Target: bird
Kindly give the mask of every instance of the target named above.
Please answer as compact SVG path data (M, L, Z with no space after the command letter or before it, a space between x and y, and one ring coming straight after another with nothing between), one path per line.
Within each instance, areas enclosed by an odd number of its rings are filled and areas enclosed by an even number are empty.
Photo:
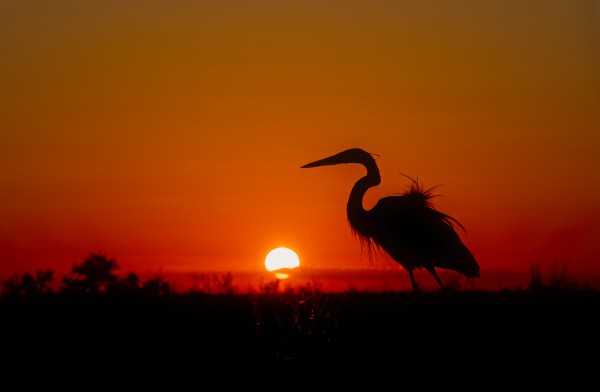
M368 173L354 184L347 202L347 218L352 232L360 241L362 248L366 247L370 254L382 250L398 263L408 272L413 292L421 291L415 279L414 270L424 269L432 275L443 291L446 287L436 272L436 268L451 270L470 278L480 278L480 267L474 256L461 239L457 231L459 229L466 231L459 221L438 210L433 204L431 199L435 196L432 192L436 187L425 189L417 181L406 175L412 182L408 190L401 193L379 199L371 209L364 209L363 199L368 189L377 186L381 183L381 177L375 158L379 156L358 148L351 148L330 156L301 166L302 169L341 164L362 164Z

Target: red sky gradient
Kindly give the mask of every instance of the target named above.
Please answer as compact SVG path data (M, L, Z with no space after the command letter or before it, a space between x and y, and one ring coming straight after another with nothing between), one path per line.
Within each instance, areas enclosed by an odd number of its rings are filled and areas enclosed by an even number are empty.
M305 268L368 267L348 226L344 210L351 187L365 172L358 164L300 170L301 165L355 146L378 154L383 184L367 192L366 208L383 196L401 192L410 184L399 172L419 179L426 187L438 185L435 205L458 220L468 229L463 238L479 261L483 280L499 271L527 274L535 263L566 263L581 280L600 275L600 181L600 7L598 1L487 1L371 2L183 1L68 2L56 1L2 2L0 12L0 278L50 267L62 275L93 250L116 258L123 270L144 273L262 270L267 251L283 245L296 250Z

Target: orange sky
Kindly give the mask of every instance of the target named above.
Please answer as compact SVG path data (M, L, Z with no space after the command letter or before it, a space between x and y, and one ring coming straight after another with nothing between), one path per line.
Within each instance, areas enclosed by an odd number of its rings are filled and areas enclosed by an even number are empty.
M506 270L529 271L533 263L563 261L583 275L600 271L600 182L600 6L598 1L465 1L393 2L164 1L78 1L7 1L0 5L0 277L47 267L64 273L94 250L115 257L123 269L142 272L261 269L268 250L284 245L295 249L305 267L366 266L357 241L352 237L345 217L345 204L353 183L365 173L363 167L347 165L306 170L299 166L354 146L378 154L383 184L367 193L366 207L380 197L403 191L409 183L399 172L416 177L427 186L441 185L436 205L468 228L464 239L485 271Z

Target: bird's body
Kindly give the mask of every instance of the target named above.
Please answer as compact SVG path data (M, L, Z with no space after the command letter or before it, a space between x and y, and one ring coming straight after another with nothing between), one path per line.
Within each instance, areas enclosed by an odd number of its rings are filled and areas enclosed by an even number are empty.
M347 215L352 231L370 251L382 249L407 270L414 291L419 291L414 276L414 270L424 268L432 274L441 288L445 287L434 269L439 268L453 270L469 277L479 277L480 267L472 254L461 240L455 229L462 226L456 220L434 208L431 203L431 190L422 190L416 180L407 192L400 195L381 198L369 211L363 207L363 197L369 188L379 185L381 180L378 168L372 155L361 149L353 148L330 157L307 164L301 167L306 168L345 163L358 163L364 165L367 170L367 175L356 182L350 194L347 205Z

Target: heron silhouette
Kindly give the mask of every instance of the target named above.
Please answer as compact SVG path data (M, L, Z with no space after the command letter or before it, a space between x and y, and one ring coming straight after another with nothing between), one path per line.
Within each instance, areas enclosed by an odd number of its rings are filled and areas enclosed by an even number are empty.
M370 254L374 251L384 250L408 272L414 293L420 290L414 276L414 270L424 268L434 277L443 291L445 286L436 272L436 268L452 270L470 278L480 277L480 267L470 250L463 243L456 230L458 228L466 230L457 220L437 210L431 202L433 188L423 189L417 181L407 176L412 182L411 187L401 195L383 197L368 211L363 206L363 198L367 190L381 183L380 173L373 155L359 148L352 148L329 157L306 164L301 168L309 168L332 165L354 163L361 164L367 169L367 174L356 182L351 191L347 204L347 216L352 231L359 239L362 246L367 248Z

